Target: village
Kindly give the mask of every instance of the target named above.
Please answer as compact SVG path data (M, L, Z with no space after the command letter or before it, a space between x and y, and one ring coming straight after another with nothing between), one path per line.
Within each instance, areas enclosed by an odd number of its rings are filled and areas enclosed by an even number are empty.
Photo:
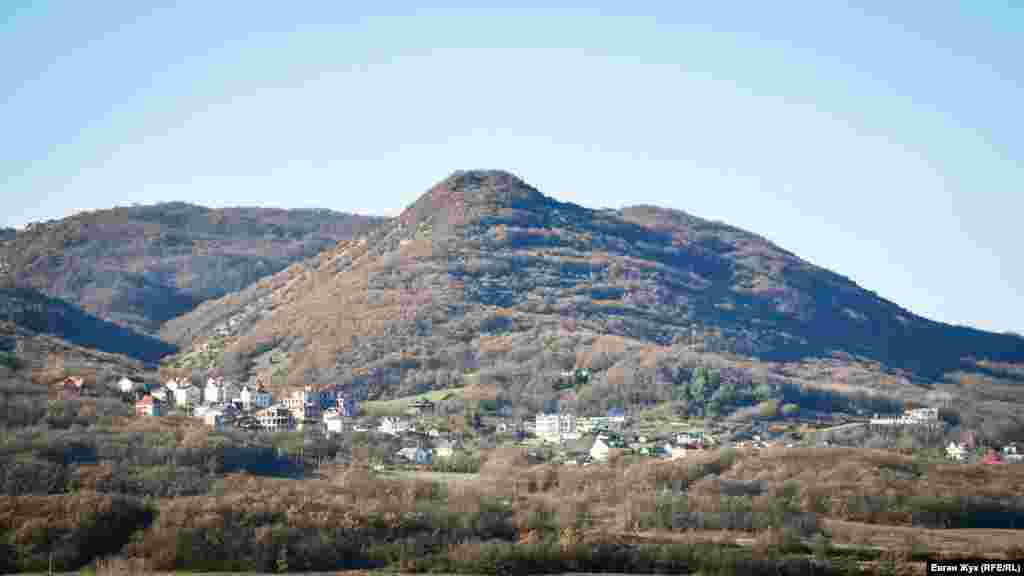
M898 415L850 421L823 422L819 416L816 427L794 422L754 422L740 427L723 421L707 421L697 427L686 421L655 427L617 407L600 416L578 416L570 412L538 413L514 419L508 407L468 418L466 430L449 430L438 416L437 405L425 397L397 401L401 414L379 415L363 413L356 399L339 387L304 387L277 398L259 384L237 384L211 374L202 388L184 379L171 379L156 387L125 376L110 384L127 400L134 402L136 417L183 415L215 431L227 428L268 433L296 431L331 437L361 433L401 447L379 465L435 466L446 459L476 456L481 445L510 444L526 448L537 461L549 461L570 466L583 466L607 461L616 453L670 460L684 458L695 452L728 447L753 450L833 445L838 434L860 429L883 434L911 430L942 434L945 427L936 408L910 408ZM1014 443L999 447L983 446L969 430L942 447L943 456L952 462L994 464L1023 462L1024 456ZM83 379L70 376L56 386L61 399L83 394Z

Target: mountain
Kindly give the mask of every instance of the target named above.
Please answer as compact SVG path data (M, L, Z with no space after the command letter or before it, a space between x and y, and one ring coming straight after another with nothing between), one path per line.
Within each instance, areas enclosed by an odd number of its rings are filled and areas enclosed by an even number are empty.
M679 377L680 359L711 356L724 366L770 368L791 381L837 382L872 388L899 381L901 390L923 395L932 383L978 359L1007 363L1024 361L1024 349L1019 338L942 324L922 318L832 272L813 265L757 235L677 211L650 206L596 210L552 199L509 173L498 171L459 171L431 188L394 220L219 300L209 301L163 326L162 337L187 348L170 363L179 368L219 367L242 376L259 376L275 385L306 383L344 383L370 398L413 393L483 379L518 397L542 401L554 375L565 369L588 365L600 374L589 391L641 390L652 399L666 396ZM774 381L747 373L746 385ZM800 374L783 374L786 364L802 366Z
M167 203L148 206L135 206L83 213L62 220L30 224L24 231L0 233L0 285L40 291L49 297L61 299L89 314L141 333L156 335L162 323L195 307L198 303L242 289L260 277L277 272L293 262L313 255L343 239L352 238L383 219L319 210L290 210L259 208L212 209L183 203Z

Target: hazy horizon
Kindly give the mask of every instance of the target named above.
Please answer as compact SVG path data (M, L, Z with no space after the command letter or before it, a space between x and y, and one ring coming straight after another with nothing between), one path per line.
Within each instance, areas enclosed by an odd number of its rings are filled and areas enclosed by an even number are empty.
M121 205L182 201L208 206L274 206L393 216L433 184L458 169L508 169L550 196L594 208L652 203L747 229L926 318L1001 332L1024 330L1024 272L1017 264L1018 213L1024 205L1024 73L1017 60L1024 47L1024 7L1006 2L937 5L921 2L777 6L726 5L663 6L640 2L624 7L523 4L516 8L418 7L411 3L265 5L187 2L152 10L125 1L92 5L16 2L0 7L0 57L4 64L0 175L5 208L0 225L13 226Z

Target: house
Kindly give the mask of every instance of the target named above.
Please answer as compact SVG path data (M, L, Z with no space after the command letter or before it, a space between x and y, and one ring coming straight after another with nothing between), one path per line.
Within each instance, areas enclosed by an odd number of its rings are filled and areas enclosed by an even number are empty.
M601 462L607 461L610 455L610 447L602 438L598 437L595 441L589 452L589 454L594 461Z
M411 429L411 425L409 421L399 417L393 417L387 416L382 419L378 429L382 433L394 435L399 435L408 431Z
M536 431L536 435L547 441L556 442L567 439L574 439L579 437L576 425L576 419L574 415L570 413L558 413L554 414L538 414L535 421Z
M338 394L335 401L336 407L343 418L355 418L358 414L356 402L352 396L343 394Z
M690 431L688 432L682 432L676 435L675 442L678 445L692 449L702 447L705 439L703 431Z
M188 408L198 405L201 401L202 393L198 387L186 384L176 387L173 391L174 402L176 406Z
M291 430L295 428L295 422L291 412L284 405L276 404L256 412L255 416L261 428L271 431Z
M206 403L213 404L230 401L238 395L238 390L234 385L220 377L216 378L212 377L208 379L204 392L204 400Z
M441 435L440 431L436 428L430 428L427 433L428 437L435 438L439 438Z
M162 402L150 395L146 395L140 400L135 405L137 415L142 416L162 416Z
M879 417L876 413L870 421L870 425L895 426L918 425L933 425L938 423L938 408L917 408L905 410L901 415L893 417Z
M989 452L981 461L982 464L992 465L999 464L1004 464L1006 463L1000 455L999 453L991 449Z
M223 430L225 418L222 411L215 409L209 409L204 414L202 419L207 426L209 426L215 430Z
M80 397L84 385L82 379L77 377L68 377L57 384L57 394L60 399L72 399Z
M420 446L418 447L408 447L398 451L396 455L400 458L416 464L423 465L430 464L432 459L432 455L430 451Z
M625 421L625 412L623 408L617 407L608 410L607 415L608 420L613 424L623 424Z
M967 447L961 443L956 443L951 441L946 447L945 450L948 458L955 461L961 462L965 461L968 451Z
M262 409L269 407L273 402L271 394L261 387L257 386L253 387L249 385L244 385L239 394L239 398L245 410Z
M283 401L284 406L292 413L293 418L300 427L306 422L313 422L322 420L322 412L320 407L319 394L310 386L306 386L301 390L295 390L290 396L286 397Z
M1021 452L1016 444L1011 443L1005 446L1002 451L1003 458L1008 462L1016 463L1024 461L1024 453Z
M125 394L129 394L137 390L144 388L144 384L141 382L128 377L122 377L117 383L117 387L119 391Z
M337 407L337 401L339 394L337 387L331 386L326 386L318 389L316 394L320 409L324 410Z
M440 458L449 458L454 454L455 448L454 443L448 440L440 440L434 443L434 454Z
M344 432L347 426L346 425L349 419L343 417L339 411L335 408L332 408L325 411L323 415L323 420L325 431L328 433L339 433Z

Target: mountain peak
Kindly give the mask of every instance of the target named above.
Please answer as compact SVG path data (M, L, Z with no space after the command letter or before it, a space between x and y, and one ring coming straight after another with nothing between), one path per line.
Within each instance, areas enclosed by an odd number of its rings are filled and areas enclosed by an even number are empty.
M403 226L416 226L421 223L434 222L455 225L466 223L483 215L495 213L501 209L516 208L525 208L542 204L547 198L519 177L506 170L457 170L433 186L414 203L405 210L399 218Z

